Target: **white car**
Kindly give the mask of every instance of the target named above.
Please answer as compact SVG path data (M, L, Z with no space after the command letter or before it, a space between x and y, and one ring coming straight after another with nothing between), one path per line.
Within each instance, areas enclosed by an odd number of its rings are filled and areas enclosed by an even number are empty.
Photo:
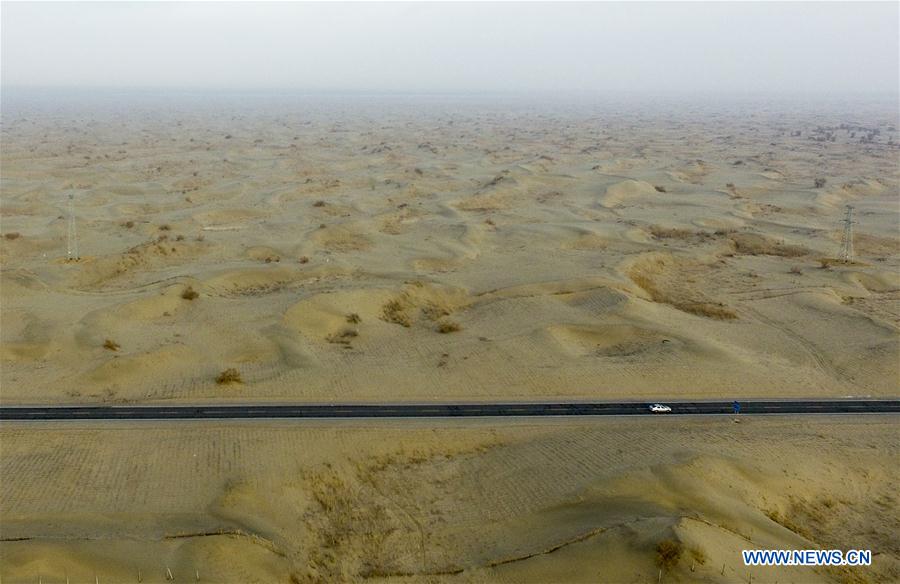
M653 413L669 413L673 410L671 407L663 404L656 403L649 406L649 410Z

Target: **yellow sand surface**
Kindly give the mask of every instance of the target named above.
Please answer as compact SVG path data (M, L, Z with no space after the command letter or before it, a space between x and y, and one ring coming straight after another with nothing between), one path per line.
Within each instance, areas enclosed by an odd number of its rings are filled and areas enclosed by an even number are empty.
M894 416L774 416L745 418L624 418L509 421L272 421L268 422L6 423L0 430L1 516L0 573L3 582L137 582L165 582L167 568L178 582L421 582L716 582L727 583L896 582L900 577L897 426ZM874 565L864 568L747 568L741 562L741 549L872 549ZM661 555L661 544L676 551Z
M79 107L4 112L0 214L0 399L6 403L298 400L327 401L559 399L897 395L900 372L900 253L896 111L862 107L791 107L774 104L639 107L632 104L498 103L390 100L337 101L299 96L295 100ZM855 262L836 263L844 205L856 206ZM81 259L67 262L68 200L72 194ZM216 384L220 372L238 369L242 383ZM881 129L875 141L860 144L861 126Z

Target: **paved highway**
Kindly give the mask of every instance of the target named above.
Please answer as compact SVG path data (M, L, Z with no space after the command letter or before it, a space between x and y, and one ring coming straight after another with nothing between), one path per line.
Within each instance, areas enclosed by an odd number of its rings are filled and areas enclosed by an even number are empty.
M517 417L633 415L652 415L647 402L610 402L590 403L567 402L563 403L478 403L456 404L374 404L258 405L86 406L0 406L0 420L124 420L314 418L441 418L464 417ZM839 414L900 413L900 399L864 400L754 400L740 401L740 415L777 414ZM671 402L666 402L672 409L672 413L659 415L720 415L733 413L733 401Z

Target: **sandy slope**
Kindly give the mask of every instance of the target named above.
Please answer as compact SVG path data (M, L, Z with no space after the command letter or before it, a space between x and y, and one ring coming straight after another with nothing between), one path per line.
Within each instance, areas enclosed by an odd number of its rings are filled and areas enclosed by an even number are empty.
M636 106L418 103L353 101L328 104L300 99L276 104L217 101L203 106L177 102L72 108L4 107L2 160L0 383L5 402L196 400L200 399L405 400L573 397L590 398L680 396L897 395L900 240L897 235L898 163L896 111L866 108L797 111L774 106L734 109L664 109L653 115ZM819 260L836 255L843 204L852 202L858 210L857 263L822 268ZM66 194L75 194L82 261L66 263ZM245 383L220 387L213 380L229 366L239 370ZM859 144L859 125L881 128L875 143ZM816 127L842 125L831 143ZM199 297L181 298L188 287Z
M74 424L6 424L2 429L0 512L3 517L0 570L3 582L75 581L135 581L139 572L145 582L164 582L166 567L181 581L224 582L352 581L655 582L659 576L657 545L669 539L681 550L676 562L662 568L662 582L819 582L893 582L899 578L897 470L897 429L893 416L801 418L624 419L491 422L323 422ZM741 548L872 548L875 565L866 569L745 568L740 561Z

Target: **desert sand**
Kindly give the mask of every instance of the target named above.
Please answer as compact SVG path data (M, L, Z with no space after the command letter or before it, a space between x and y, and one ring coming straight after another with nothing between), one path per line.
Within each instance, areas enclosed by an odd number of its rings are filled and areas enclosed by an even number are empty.
M370 581L405 582L658 582L716 582L729 583L896 582L900 577L898 482L898 442L895 416L777 417L739 419L582 419L508 422L482 421L175 423L15 423L1 427L2 457L0 576L4 582L117 582L165 582L167 568L178 582L305 582ZM866 568L745 568L740 562L740 549L811 548L873 550L873 566ZM677 551L664 562L657 548L669 541Z
M897 396L900 379L900 174L896 109L892 104L621 101L305 96L108 96L101 98L63 97L4 102L0 178L0 400L4 404L414 401ZM412 582L894 582L900 580L897 416L336 422L6 423L0 429L0 581L5 582L230 582L323 582L377 580ZM862 569L745 568L741 548L872 549L875 564ZM849 203L856 212L853 262L838 262L842 218ZM70 194L79 252L69 243Z
M897 395L900 274L897 119L891 104L815 104L485 101L474 98L322 97L271 98L251 96L156 96L12 102L4 105L0 258L2 262L2 400L7 403L142 402L215 400L396 401L510 399ZM836 263L845 204L856 206L855 262ZM67 262L68 199L72 194L80 260ZM242 382L215 383L220 372L234 368Z

